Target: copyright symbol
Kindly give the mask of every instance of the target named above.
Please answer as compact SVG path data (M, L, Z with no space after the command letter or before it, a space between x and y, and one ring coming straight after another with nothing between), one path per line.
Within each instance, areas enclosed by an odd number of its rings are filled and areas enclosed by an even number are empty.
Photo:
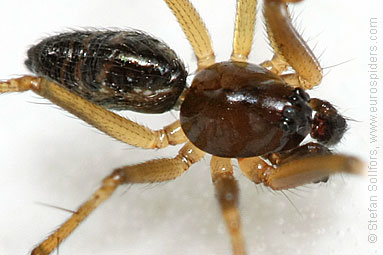
M376 234L370 234L369 233L368 238L369 243L376 243L377 239L377 238Z

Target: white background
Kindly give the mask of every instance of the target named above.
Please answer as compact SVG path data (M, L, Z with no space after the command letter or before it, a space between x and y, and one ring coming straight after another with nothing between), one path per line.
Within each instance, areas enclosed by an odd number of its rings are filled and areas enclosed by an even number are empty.
M41 202L74 210L97 188L100 181L116 167L175 154L178 148L155 151L141 150L115 141L31 92L0 96L0 254L26 254L69 216L67 212L43 206L35 202ZM209 156L177 180L164 184L141 185L121 188L80 226L60 247L59 255L74 254L231 254L229 240L215 200L209 172ZM366 229L366 181L359 177L335 176L326 184L306 186L286 193L300 212L301 216L283 195L252 184L235 168L241 191L241 210L244 233L249 254L265 255L308 254L367 254L368 247ZM29 46L50 35L73 28L102 27L136 28L146 31L168 43L185 62L190 74L196 69L196 62L191 49L182 31L164 2L159 0L61 1L30 0L26 1L1 1L0 80L28 73L23 64ZM370 5L354 0L308 0L294 7L298 26L311 46L317 45L314 51L318 56L323 52L320 60L323 67L330 66L349 60L350 62L326 70L322 85L310 93L312 97L319 97L334 103L344 115L358 121L350 121L350 129L335 151L349 153L367 160L368 152L368 90L367 86L368 20L383 7L379 1L368 1ZM231 52L235 7L235 0L195 0L194 4L204 20L210 32L218 60L227 60ZM250 58L251 62L259 63L272 56L264 34L263 25L259 17L255 44ZM125 112L125 116L156 129L174 120L171 114L149 116Z

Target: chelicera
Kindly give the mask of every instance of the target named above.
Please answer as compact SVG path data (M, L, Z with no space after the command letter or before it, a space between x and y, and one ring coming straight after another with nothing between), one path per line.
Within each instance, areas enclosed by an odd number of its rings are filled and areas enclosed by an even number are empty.
M256 1L238 1L233 53L230 61L216 63L208 34L198 14L188 1L168 1L168 4L178 19L193 48L198 60L198 71L190 87L186 86L186 70L176 54L163 43L139 31L81 31L62 34L48 38L29 50L26 65L39 76L27 76L2 82L0 86L0 92L11 92L31 90L44 97L109 135L128 144L144 148L161 148L171 145L186 143L175 158L155 160L132 166L121 167L105 178L100 188L59 229L33 250L32 254L49 254L102 202L110 196L119 185L127 183L149 183L166 181L178 177L207 153L212 154L211 171L222 213L230 234L234 254L245 254L245 244L242 234L238 206L238 187L233 175L231 159L236 158L242 171L254 183L262 183L275 190L292 188L308 183L326 181L329 175L337 172L360 173L362 168L359 160L350 156L332 153L326 146L336 144L341 138L346 129L346 121L329 102L318 99L311 99L305 91L320 83L322 76L322 70L313 53L291 25L286 6L287 0L265 0L264 11L269 38L275 54L273 59L258 65L247 63L247 57L251 49L255 18ZM159 131L153 131L113 113L106 109L126 109L148 113L156 113L168 111L180 104L180 119ZM320 143L300 144L308 133ZM294 73L286 73L287 67L293 67Z

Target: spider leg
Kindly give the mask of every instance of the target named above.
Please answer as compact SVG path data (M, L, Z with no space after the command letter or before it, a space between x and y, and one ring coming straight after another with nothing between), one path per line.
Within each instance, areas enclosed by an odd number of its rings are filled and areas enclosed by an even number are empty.
M287 7L287 2L298 2L301 0L264 0L264 14L267 31L270 42L275 54L273 60L262 63L263 67L273 66L279 72L284 71L289 64L295 71L296 73L280 75L288 84L306 89L310 89L320 83L323 76L319 62L305 41L292 25L291 19Z
M242 255L246 254L244 240L242 233L241 226L240 214L238 208L238 187L237 182L234 178L233 174L233 170L230 158L221 158L214 155L211 160L211 170L212 180L215 186L216 195L221 208L222 214L229 232L231 239L232 247L234 255Z
M255 157L238 159L239 165L244 175L257 184L261 183L275 190L294 188L306 184L326 180L328 176L337 173L364 174L364 164L358 159L354 157L341 154L333 154L325 147L316 143L309 143L287 152L270 154L268 158L273 165L269 165L261 157Z
M286 71L289 66L289 64L282 60L279 56L280 55L275 54L271 60L268 60L261 63L261 67L262 66L266 68L270 68L269 70L276 74L280 75L285 71Z
M206 154L187 142L181 149L175 158L167 159L159 159L145 162L137 165L127 166L114 170L113 173L104 179L101 186L86 202L82 204L76 212L52 234L32 251L32 255L46 255L51 253L66 238L71 234L84 219L104 201L110 197L119 185L123 184L144 183L162 182L174 179L178 177L182 174L194 163L198 161Z
M161 130L153 131L134 122L120 116L104 108L94 104L78 96L63 88L55 83L41 77L25 76L24 77L13 79L6 81L0 82L0 94L6 92L18 92L30 90L47 99L93 126L114 138L128 144L144 148L162 148L168 146L185 142L186 139L181 129L179 120Z
M257 0L237 0L237 7L235 27L233 45L233 51L231 57L231 61L239 61L246 62L252 46L254 30L255 28L256 10Z
M166 0L167 4L172 11L176 17L184 32L192 46L198 62L198 69L200 70L205 68L215 63L215 57L210 38L209 34L201 18L198 13L193 6L188 0Z

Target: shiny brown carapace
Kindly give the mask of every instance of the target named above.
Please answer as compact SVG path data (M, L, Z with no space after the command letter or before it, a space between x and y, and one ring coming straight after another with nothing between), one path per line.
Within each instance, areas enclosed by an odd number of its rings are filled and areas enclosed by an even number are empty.
M310 97L306 91L319 84L322 79L322 69L316 57L292 25L287 5L300 0L263 0L263 11L268 38L274 52L273 58L258 65L249 63L247 58L252 48L257 0L237 0L236 16L232 54L229 61L216 62L209 34L200 16L188 0L166 0L167 4L177 18L195 53L199 65L190 87L186 82L187 72L184 65L173 50L164 43L143 32L135 30L102 30L65 32L45 39L29 49L25 64L35 75L12 79L0 82L0 93L32 91L52 102L108 135L127 144L148 149L159 149L171 145L184 144L174 158L157 159L116 169L102 181L101 187L85 202L55 231L33 249L32 255L46 255L52 253L78 226L82 221L121 185L126 184L163 182L177 178L208 153L212 155L210 163L212 180L221 211L230 237L233 255L246 255L245 239L242 233L240 213L238 207L238 185L233 174L232 160L237 160L241 171L252 182L264 185L274 190L284 190L310 183L326 182L331 174L339 173L362 174L363 163L353 156L333 153L327 146L338 144L347 128L346 119L327 101ZM150 114L166 112L173 109L179 110L179 119L160 130L154 131L112 112L111 110L131 110ZM303 144L303 140L309 135L316 141ZM295 251L285 251L290 254Z

